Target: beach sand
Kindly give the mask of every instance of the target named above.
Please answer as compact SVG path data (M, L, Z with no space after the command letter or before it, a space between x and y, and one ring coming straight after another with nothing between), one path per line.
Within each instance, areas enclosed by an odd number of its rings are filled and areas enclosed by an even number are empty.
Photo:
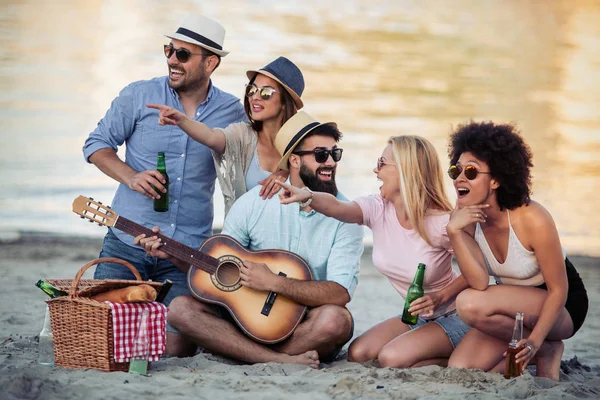
M570 257L586 283L590 299L590 310L585 324L575 337L566 341L559 383L536 377L532 366L521 377L507 381L499 374L434 366L410 369L378 368L374 362L362 364L347 362L344 351L339 360L315 370L298 365L268 363L252 365L241 365L214 355L203 353L187 359L166 358L151 365L148 377L119 372L108 373L95 370L75 370L37 365L37 337L43 325L45 295L33 284L40 278L73 278L82 265L96 258L101 245L101 239L73 238L29 233L3 239L0 243L0 270L2 277L0 288L0 399L129 399L133 398L166 399L185 397L203 399L353 399L366 398L389 399L509 399L543 399L600 398L600 347L597 343L600 324L600 312L598 305L600 298L600 260L587 257ZM372 265L370 252L367 248L363 257L360 280L353 301L348 305L356 321L355 338L376 323L399 313L403 301Z

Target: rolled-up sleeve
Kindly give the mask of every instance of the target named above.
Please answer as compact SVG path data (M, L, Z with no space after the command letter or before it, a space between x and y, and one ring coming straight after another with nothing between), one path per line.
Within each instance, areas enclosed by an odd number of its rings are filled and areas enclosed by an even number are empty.
M337 283L346 288L351 298L358 283L358 279L360 267L360 259L363 252L363 227L356 224L351 224L343 223L338 229L327 263L327 268L326 279Z
M134 128L135 114L135 86L132 84L123 89L113 101L105 116L99 122L95 130L90 133L83 146L83 152L85 160L89 163L89 157L98 150L105 148L111 148L116 151L126 140L132 133Z

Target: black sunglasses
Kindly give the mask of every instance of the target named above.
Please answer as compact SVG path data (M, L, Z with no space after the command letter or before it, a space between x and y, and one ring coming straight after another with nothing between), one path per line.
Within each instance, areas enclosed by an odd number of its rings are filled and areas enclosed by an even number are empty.
M456 180L464 170L465 177L469 180L474 180L479 173L484 174L490 174L490 172L485 172L479 171L472 165L468 165L463 168L457 165L453 165L449 167L448 172L449 177L453 180Z
M342 159L343 148L335 148L331 150L322 148L317 148L312 150L298 151L293 152L293 154L299 155L314 154L315 161L319 163L325 163L329 157L330 154L334 162L338 162Z
M192 55L203 55L203 53L193 53L189 50L184 48L176 48L171 44L167 45L164 45L164 53L167 59L171 58L171 56L175 53L177 60L182 63L186 63L190 59Z
M254 83L246 84L245 94L247 98L251 98L258 92L261 99L264 100L269 100L273 95L273 94L277 92L274 88L267 86L261 88L257 87Z

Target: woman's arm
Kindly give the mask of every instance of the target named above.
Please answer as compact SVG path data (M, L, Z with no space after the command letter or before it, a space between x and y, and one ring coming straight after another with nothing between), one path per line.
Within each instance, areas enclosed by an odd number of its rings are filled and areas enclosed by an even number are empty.
M561 310L565 304L568 292L568 282L561 244L555 224L550 214L539 204L532 202L529 206L524 207L523 222L526 234L525 242L529 244L534 251L546 284L548 293L542 307L538 320L529 336L528 340L535 346L536 350L540 347L548 334L556 322Z
M192 138L210 148L217 153L221 154L225 151L226 143L226 139L222 130L216 129L211 129L203 123L193 120L186 115L171 107L154 104L146 104L147 107L159 110L159 125L176 125Z
M477 206L468 206L461 209L455 208L451 215L446 229L459 267L462 275L470 287L477 290L485 290L489 284L489 274L485 265L485 261L480 249L473 237L474 228L475 222L485 222L485 215L483 211L488 205L479 205Z
M357 203L349 201L340 201L331 194L322 192L313 192L295 187L289 184L282 182L275 182L285 189L280 195L280 202L283 204L289 204L293 202L297 202L302 203L308 201L311 197L310 207L318 212L330 217L334 218L342 222L363 224L363 214L361 208Z

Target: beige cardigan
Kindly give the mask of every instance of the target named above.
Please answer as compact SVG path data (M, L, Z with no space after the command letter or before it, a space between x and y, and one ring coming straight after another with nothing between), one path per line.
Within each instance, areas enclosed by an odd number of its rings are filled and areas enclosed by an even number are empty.
M245 122L231 124L225 128L218 128L224 132L226 140L225 152L222 155L212 151L217 176L224 199L226 216L234 202L247 191L245 177L250 165L252 158L257 146L258 137L258 133L252 129L250 124Z

